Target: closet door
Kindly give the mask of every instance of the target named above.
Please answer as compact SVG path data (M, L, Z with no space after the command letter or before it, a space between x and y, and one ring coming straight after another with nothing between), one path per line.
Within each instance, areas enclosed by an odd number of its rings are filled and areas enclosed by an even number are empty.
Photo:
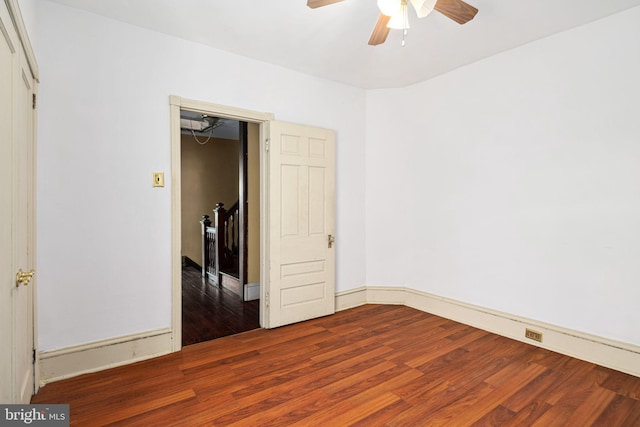
M32 277L35 266L35 155L33 95L35 91L35 82L17 30L12 23L21 21L14 3L10 10L5 1L0 6L0 254L0 330L3 341L0 352L0 402L28 403L34 391L34 285Z

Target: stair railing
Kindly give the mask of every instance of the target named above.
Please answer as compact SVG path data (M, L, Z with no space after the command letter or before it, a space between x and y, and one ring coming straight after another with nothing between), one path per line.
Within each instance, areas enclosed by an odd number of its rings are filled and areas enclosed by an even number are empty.
M224 207L224 203L221 202L216 204L213 224L207 215L203 215L201 222L202 244L202 276L210 280L218 286L220 283L220 274L221 270L232 265L234 256L237 256L239 248L239 203L237 202L227 211Z

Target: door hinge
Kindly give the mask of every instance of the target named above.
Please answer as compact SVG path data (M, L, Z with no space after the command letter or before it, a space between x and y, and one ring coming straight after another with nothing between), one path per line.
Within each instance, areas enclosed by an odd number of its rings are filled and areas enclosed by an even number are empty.
M32 95L32 108L35 109L36 109L37 103L37 96L34 92Z
M32 350L32 363L35 363L36 361L36 350L34 347Z
M268 137L265 141L265 151L269 151L270 140Z
M265 307L269 307L269 292L266 292L265 297Z

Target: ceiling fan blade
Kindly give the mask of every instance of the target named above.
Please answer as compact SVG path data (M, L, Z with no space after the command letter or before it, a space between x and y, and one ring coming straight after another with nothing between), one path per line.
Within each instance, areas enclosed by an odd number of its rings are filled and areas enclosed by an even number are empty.
M460 24L464 24L474 18L478 11L478 9L468 4L461 0L438 0L435 5L434 9Z
M343 0L307 0L307 6L311 8L316 8L329 5L332 4L342 1Z
M376 24L369 40L368 44L373 46L378 45L384 43L388 35L390 30L387 25L391 17L381 14L380 13Z

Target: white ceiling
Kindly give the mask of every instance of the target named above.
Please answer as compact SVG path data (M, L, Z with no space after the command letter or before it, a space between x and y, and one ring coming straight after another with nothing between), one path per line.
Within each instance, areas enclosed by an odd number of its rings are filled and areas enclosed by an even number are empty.
M304 0L52 0L58 3L82 9L114 19L203 44L312 75L366 89L400 87L416 83L505 50L581 25L640 4L640 0L464 0L479 9L476 18L463 26L435 12L420 20L410 14L410 26L405 47L401 47L400 30L392 30L385 44L373 47L367 44L378 15L376 0L350 0L316 9L309 9Z

